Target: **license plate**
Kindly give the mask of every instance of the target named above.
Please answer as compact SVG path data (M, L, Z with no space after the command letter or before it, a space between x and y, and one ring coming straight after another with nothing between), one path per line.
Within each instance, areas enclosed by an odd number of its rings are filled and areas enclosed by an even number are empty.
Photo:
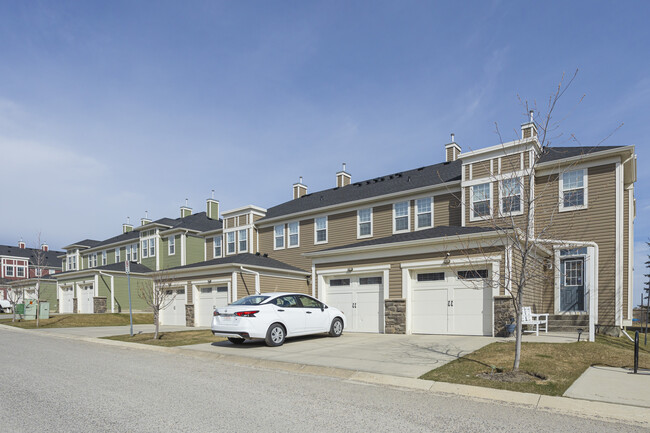
M231 315L221 315L222 319L225 321L231 321L233 318L233 316Z

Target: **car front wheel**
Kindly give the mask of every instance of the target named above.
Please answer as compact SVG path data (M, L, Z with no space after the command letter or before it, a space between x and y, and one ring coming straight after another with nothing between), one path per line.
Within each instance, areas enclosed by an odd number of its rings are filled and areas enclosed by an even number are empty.
M286 336L285 330L283 326L277 323L270 325L267 333L265 341L268 346L275 347L280 346L284 343Z
M333 320L330 328L329 335L332 337L338 337L342 335L343 329L343 323L341 319L337 317Z
M232 343L238 345L240 345L244 343L245 339L241 338L232 337L228 337L228 340Z

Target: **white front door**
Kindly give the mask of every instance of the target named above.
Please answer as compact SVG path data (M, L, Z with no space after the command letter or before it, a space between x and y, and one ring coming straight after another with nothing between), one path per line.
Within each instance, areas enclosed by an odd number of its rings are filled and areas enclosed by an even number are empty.
M197 315L196 320L196 325L202 327L210 327L214 311L216 308L226 306L228 303L228 286L216 286L214 287L200 287L198 291L198 297L197 302L195 302Z
M353 332L383 332L383 308L381 308L383 301L383 285L382 276L346 276L347 277L330 277L327 284L326 303L341 310L346 316L346 331Z
M59 308L59 313L73 313L73 303L74 293L72 287L61 287L60 291Z
M492 297L491 290L487 281L488 271L484 269L467 269L453 270L446 268L413 271L411 275L411 296L410 305L411 333L432 334L483 335L492 335Z
M81 286L78 286L78 295L77 299L78 305L78 312L81 314L92 314L94 311L93 304L94 290L93 285L85 285Z
M168 293L175 293L175 297L160 313L160 324L165 325L186 326L185 302L186 298L185 289L175 289L173 290L169 290Z

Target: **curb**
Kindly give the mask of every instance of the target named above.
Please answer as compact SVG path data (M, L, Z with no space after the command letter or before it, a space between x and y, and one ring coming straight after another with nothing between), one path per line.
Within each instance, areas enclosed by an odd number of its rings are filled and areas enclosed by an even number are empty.
M235 365L328 377L348 382L422 391L438 395L453 395L477 400L494 402L547 412L613 422L622 422L635 425L650 426L650 408L555 396L551 396L442 382L436 382L427 380L338 368L260 359L251 357L198 351L173 347L165 347L111 340L100 338L58 334L30 329L24 329L6 325L0 325L0 329L5 329L17 332L33 333L44 336L101 344L128 349L142 350L200 358L207 358Z

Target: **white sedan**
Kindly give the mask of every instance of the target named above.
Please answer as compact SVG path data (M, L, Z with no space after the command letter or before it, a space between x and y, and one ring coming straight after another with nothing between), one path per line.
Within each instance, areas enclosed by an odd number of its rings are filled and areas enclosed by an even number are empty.
M240 344L249 339L264 339L268 346L281 346L288 337L322 333L326 333L335 338L342 334L345 323L345 316L339 309L327 305L310 296L297 293L266 293L244 297L225 307L217 308L214 312L211 328L213 335L226 337L234 344Z

